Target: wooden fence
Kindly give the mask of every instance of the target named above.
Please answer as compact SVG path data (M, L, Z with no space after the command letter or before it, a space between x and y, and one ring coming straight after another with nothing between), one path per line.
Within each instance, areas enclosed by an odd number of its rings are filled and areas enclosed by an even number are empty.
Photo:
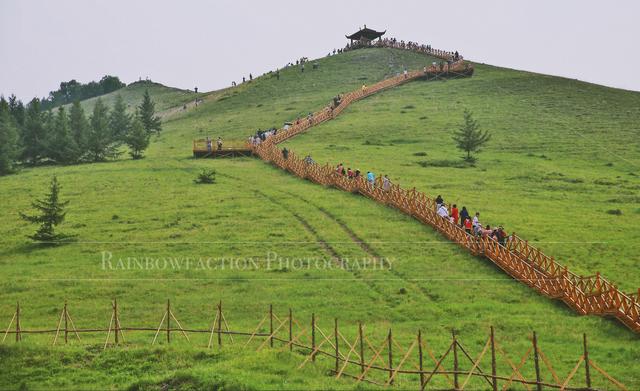
M591 276L580 276L573 273L555 260L516 235L512 235L504 245L487 238L479 238L466 233L462 228L437 215L435 201L424 193L414 189L405 189L395 183L387 190L383 189L380 177L372 186L364 177L353 179L337 174L330 165L309 164L291 151L285 160L277 145L312 127L334 118L353 102L379 92L420 78L435 79L442 77L467 76L473 74L473 67L460 60L445 66L443 70L434 66L389 78L370 86L346 94L336 108L327 107L296 123L288 129L280 129L277 134L268 138L261 145L248 145L257 156L301 178L305 178L322 185L335 187L347 191L361 194L378 202L395 208L434 228L475 255L486 257L511 276L535 289L548 297L561 300L580 314L589 314L614 317L635 332L640 332L640 289L635 293L624 293L598 273ZM443 57L449 58L449 52L442 52Z
M529 336L530 346L518 360L512 360L491 327L484 342L475 354L461 341L460 335L452 331L451 340L441 354L436 354L419 329L415 336L393 334L392 327L384 330L368 330L363 323L344 325L336 318L331 318L329 326L322 324L316 314L304 321L293 316L292 309L279 317L271 304L255 328L248 330L232 330L221 301L214 307L210 328L184 328L170 302L158 306L158 326L127 326L121 319L126 319L115 298L109 307L110 319L107 327L77 328L67 303L62 306L54 329L23 329L21 310L19 303L0 342L4 343L9 335L14 335L16 343L21 343L25 335L42 334L53 335L51 345L82 343L81 334L106 334L103 349L127 344L125 336L134 333L147 333L151 344L162 343L170 344L176 333L188 343L195 344L190 338L202 334L208 342L203 347L212 348L230 344L257 351L267 348L294 351L301 355L300 369L310 362L332 363L330 373L337 379L344 377L383 386L398 384L403 389L412 388L423 390L430 388L507 390L516 387L528 390L547 388L566 390L593 390L599 387L593 383L605 384L610 388L626 390L625 385L611 376L590 358L587 336L583 334L582 353L566 376L562 376L555 370L550 358L543 352L535 332ZM581 367L584 373L578 375Z

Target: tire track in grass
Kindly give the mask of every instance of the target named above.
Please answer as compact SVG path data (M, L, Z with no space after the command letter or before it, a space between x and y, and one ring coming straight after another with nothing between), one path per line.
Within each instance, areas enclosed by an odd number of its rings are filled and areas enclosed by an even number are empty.
M344 264L343 258L336 249L332 246L320 235L315 227L306 219L304 217L293 211L285 204L275 198L268 195L254 188L254 193L281 207L281 208L289 213L304 227L306 231L312 235L320 246L332 259L337 266L342 270L347 271L370 288L374 292L380 296L387 304L393 307L396 303L392 300L370 280L363 277L359 271L355 270ZM233 179L240 179L227 176Z
M361 248L365 253L378 262L384 262L385 266L388 266L387 270L396 277L409 284L422 293L426 297L432 301L436 299L432 293L430 292L422 285L410 280L407 276L393 268L383 256L362 238L355 233L345 222L323 207L315 204L301 196L290 192L280 191L286 194L314 207L335 223L342 228L345 233L349 236L351 240Z

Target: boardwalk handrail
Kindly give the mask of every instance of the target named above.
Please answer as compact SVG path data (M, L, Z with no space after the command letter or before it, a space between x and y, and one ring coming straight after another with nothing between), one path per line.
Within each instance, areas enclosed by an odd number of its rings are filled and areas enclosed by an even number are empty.
M514 234L503 245L489 238L478 238L467 233L460 227L437 215L435 201L427 195L414 189L404 189L396 184L384 191L379 178L375 185L370 185L363 177L352 179L339 175L328 165L309 164L291 152L285 160L277 145L317 125L334 118L352 103L376 93L420 78L445 74L466 74L474 68L460 57L457 61L452 61L439 67L434 65L385 79L370 86L344 94L339 105L333 108L326 107L314 113L308 118L296 121L289 129L282 129L259 145L249 145L253 152L263 160L271 163L298 176L326 186L333 186L349 192L359 193L376 201L393 207L432 227L473 254L485 256L508 274L548 297L561 300L580 314L591 315L613 316L636 333L640 333L640 288L637 294L628 294L621 291L613 284L599 274L585 277L574 274L554 259ZM451 61L451 53L430 48L430 55ZM396 45L390 47L403 48ZM406 50L416 50L412 47Z

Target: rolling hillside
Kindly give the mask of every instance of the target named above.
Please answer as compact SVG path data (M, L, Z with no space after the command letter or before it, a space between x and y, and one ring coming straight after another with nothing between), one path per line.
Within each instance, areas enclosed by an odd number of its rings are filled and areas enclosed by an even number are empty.
M365 49L317 60L320 69L301 72L294 68L282 70L280 80L268 75L241 86L215 93L197 108L172 112L143 160L32 169L0 179L2 228L0 321L8 323L17 300L21 304L24 328L55 328L63 301L67 300L78 327L102 327L109 322L109 301L116 296L122 306L122 320L130 324L158 327L167 297L184 327L210 328L216 302L223 300L231 326L253 330L271 303L280 315L290 308L307 323L313 311L324 328L331 328L335 317L340 317L346 336L354 336L356 321L363 321L378 338L390 326L403 344L421 328L434 351L443 352L453 329L478 352L491 324L514 359L531 345L525 336L534 329L558 373L570 373L580 352L583 331L589 334L592 358L632 390L640 387L640 353L637 336L612 319L580 316L511 279L490 263L471 256L417 221L359 196L328 189L292 177L256 159L192 160L191 139L207 136L244 140L258 128L274 127L326 105L333 96L399 73L405 67L418 70L433 60L414 53L388 49ZM354 104L338 118L288 142L285 146L301 154L311 154L316 161L369 170L481 212L482 221L514 230L578 272L601 272L628 291L640 287L635 222L638 218L640 94L563 79L478 64L473 78L432 82L413 82ZM234 344L206 352L207 336L194 336L190 344L176 337L170 346L148 347L154 332L127 335L128 347L101 351L105 335L83 335L82 343L52 349L50 336L28 335L20 345L0 344L0 360L9 370L0 375L0 388L49 387L159 389L166 385L184 389L203 387L254 388L357 388L353 381L325 376L327 362L296 369L304 357L294 352L263 350L257 355ZM76 244L40 249L25 241L32 228L19 220L16 212L28 210L30 198L42 195L53 172L63 185L62 198L70 200L68 219L61 229L78 237ZM137 258L195 257L256 259L261 267L206 270L159 268L146 269L113 267L118 259ZM494 137L474 167L458 168L459 154L449 136L467 107ZM393 270L363 270L296 268L275 262L275 268L263 267L268 260L371 257L372 252L390 260ZM159 111L195 98L193 94L164 89L165 95L150 90ZM197 186L192 180L203 167L218 171L217 185ZM134 102L142 87L129 85L126 100ZM533 370L529 362L522 372L529 376ZM593 387L609 387L600 379Z

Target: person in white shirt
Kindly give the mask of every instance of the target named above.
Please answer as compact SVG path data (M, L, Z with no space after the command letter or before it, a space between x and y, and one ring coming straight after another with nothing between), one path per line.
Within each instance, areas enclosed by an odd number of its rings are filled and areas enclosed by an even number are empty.
M473 217L472 224L474 228L478 225L480 224L479 221L479 212L476 212L475 216Z
M438 209L437 212L438 215L444 218L448 218L448 211L445 204L443 202Z

